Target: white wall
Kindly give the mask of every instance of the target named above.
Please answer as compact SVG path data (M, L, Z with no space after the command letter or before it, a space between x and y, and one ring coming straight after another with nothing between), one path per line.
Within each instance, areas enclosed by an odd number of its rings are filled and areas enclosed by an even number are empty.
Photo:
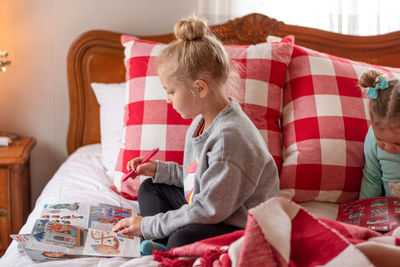
M6 72L0 74L0 131L10 131L26 136L32 136L37 139L37 143L31 154L31 171L32 203L34 203L45 185L67 156L66 145L66 138L69 119L69 104L66 68L66 61L67 51L73 39L83 32L93 29L103 29L140 35L154 35L172 32L173 26L177 20L194 12L196 8L196 0L51 0L0 0L0 50L8 50L12 63Z

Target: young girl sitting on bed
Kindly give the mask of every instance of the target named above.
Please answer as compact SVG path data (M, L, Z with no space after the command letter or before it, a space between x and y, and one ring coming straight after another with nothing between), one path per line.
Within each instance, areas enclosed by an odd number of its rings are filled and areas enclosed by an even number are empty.
M370 99L369 106L369 111L371 122L371 126L367 134L364 145L365 163L363 171L363 177L361 186L360 199L372 197L378 197L383 195L388 196L400 197L400 82L398 79L388 80L380 73L374 70L369 70L360 77L359 85L364 88L368 88L367 93Z
M223 90L230 73L230 62L229 57L220 41L210 34L205 22L193 16L180 21L175 25L174 32L177 39L163 50L158 58L158 71L161 82L167 94L167 101L184 118L194 118L186 134L184 158L183 166L173 162L152 161L138 166L143 158L136 158L127 163L127 169L136 168L136 175L144 175L153 177L142 182L138 194L140 214L120 221L113 227L114 231L123 234L142 235L145 240L141 245L141 251L143 255L151 254L153 249L168 249L245 228L248 210L278 194L279 186L277 168L259 132L235 100L226 97Z

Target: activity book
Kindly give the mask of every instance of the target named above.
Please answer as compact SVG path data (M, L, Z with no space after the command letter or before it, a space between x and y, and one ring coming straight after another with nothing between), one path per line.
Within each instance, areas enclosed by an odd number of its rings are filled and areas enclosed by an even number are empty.
M400 198L388 197L377 197L371 198L363 199L339 205L337 220L343 222L360 226L366 227L373 230L384 232L392 231L398 226L400 225Z
M114 256L131 257L140 257L140 239L137 237L121 235L113 232L112 227L117 221L123 218L129 218L132 214L132 210L111 205L105 204L92 205L87 203L65 203L61 204L45 204L40 217L36 222L30 234L25 234L11 235L12 238L18 242L21 253L25 253L35 261L42 261L50 259L63 258L70 258L86 256L103 256L110 257Z

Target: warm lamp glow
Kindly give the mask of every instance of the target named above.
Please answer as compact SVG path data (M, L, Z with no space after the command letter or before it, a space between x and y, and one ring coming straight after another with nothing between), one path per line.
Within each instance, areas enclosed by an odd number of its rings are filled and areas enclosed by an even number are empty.
M1 72L5 72L6 70L6 66L12 63L10 62L12 61L7 60L3 60L8 56L8 52L4 51L0 51L0 68Z

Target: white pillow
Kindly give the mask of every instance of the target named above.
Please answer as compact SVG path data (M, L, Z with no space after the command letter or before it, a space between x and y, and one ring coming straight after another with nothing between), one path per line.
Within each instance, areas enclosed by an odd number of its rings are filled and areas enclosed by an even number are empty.
M122 142L124 109L126 83L112 83L108 84L100 83L90 83L100 106L100 126L101 138L102 158L102 162L106 170L114 170L116 164L119 151Z

